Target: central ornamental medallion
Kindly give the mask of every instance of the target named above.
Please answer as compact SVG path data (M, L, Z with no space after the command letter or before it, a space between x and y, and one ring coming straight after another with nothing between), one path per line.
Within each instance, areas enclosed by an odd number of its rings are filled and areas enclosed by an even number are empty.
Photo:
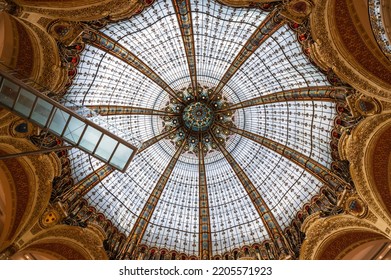
M196 132L202 132L207 131L213 122L214 117L213 112L206 103L200 102L194 102L185 107L182 116L185 127L190 130Z
M228 140L234 134L227 128L235 126L235 110L230 110L229 107L232 103L228 99L224 93L214 94L214 88L210 88L203 86L199 86L195 92L191 87L185 88L177 92L179 99L171 98L161 110L167 111L167 115L161 116L162 124L162 133L169 133L166 137L176 148L180 147L183 142L185 142L183 153L191 153L197 156L200 147L205 154L219 150L216 141L225 146Z

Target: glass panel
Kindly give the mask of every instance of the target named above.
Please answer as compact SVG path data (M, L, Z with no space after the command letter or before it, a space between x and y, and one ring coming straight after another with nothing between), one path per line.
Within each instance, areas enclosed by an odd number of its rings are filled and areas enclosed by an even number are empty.
M210 214L210 237L213 242L213 254L220 254L242 246L269 239L268 233L257 211L257 206L247 194L248 186L243 184L222 153L217 150L205 155L206 181L208 196L203 198L199 195L199 182L198 157L193 153L184 153L176 163L167 181L141 242L158 247L175 248L190 255L198 253L198 238L201 233L199 225L199 206L208 199ZM269 94L306 87L329 85L328 78L315 67L303 52L295 31L285 24L258 47L239 69L231 68L235 73L228 81L222 92L223 98L234 104ZM260 104L236 110L234 122L237 127L270 139L310 157L328 168L332 160L329 145L335 111L333 101L298 100L284 101L282 97L269 104ZM170 98L161 87L156 76L141 74L142 67L133 67L119 59L124 50L117 52L117 57L106 55L105 51L87 44L82 53L77 75L65 98L71 102L85 106L128 106L163 110ZM192 46L184 45L172 1L156 1L140 16L107 25L100 30L122 45L147 65L176 92L188 87L191 83L186 53ZM319 190L321 183L304 169L272 150L239 135L235 135L226 140L226 148L263 198L282 230L289 226L298 211ZM223 6L213 0L191 1L194 50L196 57L197 81L201 86L216 87L249 38L260 25L268 13L258 9L245 9ZM91 204L104 213L126 234L130 232L155 186L177 149L170 139L165 138L141 153L137 153L125 173L105 177L105 188L97 188L86 196ZM127 133L125 140L144 142L161 134L166 124L161 116L115 114L101 117L109 123L104 127L112 126ZM91 173L90 166L99 167L94 157L74 155L71 159L74 177L78 181ZM115 149L109 164L123 170L131 153L124 142ZM95 157L107 156L109 146L102 137L95 152Z
M72 117L68 125L65 130L65 132L63 136L65 139L74 144L76 144L78 141L86 125L84 122L74 117Z
M0 102L8 107L12 108L14 102L17 96L19 88L19 86L15 84L8 80L4 79L2 85L1 84L0 97Z
M101 158L107 162L113 152L118 142L112 138L106 135L104 135L101 140L97 149L96 150L95 154L96 156Z
M133 150L129 148L122 144L119 144L110 162L110 164L121 170L124 168L129 159L133 152Z
M21 114L26 117L29 117L31 111L33 106L33 104L37 97L35 95L28 91L22 88L20 91L20 94L14 107L15 110Z
M53 110L53 105L48 102L44 100L39 98L33 110L31 117L32 120L43 126L45 126L47 122L50 115L52 108Z
M79 145L83 148L90 152L94 151L95 148L102 134L101 132L100 132L96 129L90 126L88 126L84 134L83 135Z
M55 109L55 112L51 122L49 126L50 130L56 134L60 136L62 133L66 124L69 118L69 114L64 112L63 111L59 109Z

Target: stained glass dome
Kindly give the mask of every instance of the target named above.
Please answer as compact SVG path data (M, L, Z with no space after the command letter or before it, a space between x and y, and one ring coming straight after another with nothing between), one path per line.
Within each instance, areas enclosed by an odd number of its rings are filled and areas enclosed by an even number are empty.
M125 140L140 148L125 173L113 171L98 183L85 197L98 211L103 213L125 234L150 247L163 248L198 257L221 255L236 248L272 240L276 246L284 240L283 233L298 213L320 190L324 183L316 174L329 169L332 161L330 145L333 122L336 115L334 99L329 96L336 89L303 51L302 41L307 39L308 23L295 24L279 15L279 3L247 8L233 8L213 0L183 1L158 0L131 18L117 22L111 22L85 36L86 45L81 57L77 75L65 96L67 100L95 111L124 133ZM70 153L74 180L80 181L105 164L74 148Z

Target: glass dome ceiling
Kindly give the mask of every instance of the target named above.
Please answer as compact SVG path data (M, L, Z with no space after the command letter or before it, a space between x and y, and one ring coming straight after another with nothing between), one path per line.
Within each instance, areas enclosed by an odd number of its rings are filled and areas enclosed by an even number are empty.
M273 239L289 225L299 210L319 191L323 184L311 171L284 155L285 151L295 151L304 158L308 157L322 168L329 169L332 159L329 145L335 116L335 102L330 98L306 99L305 94L323 94L332 88L326 77L310 62L289 23L275 15L276 9L266 11L259 8L232 8L215 1L175 1L159 0L128 20L109 24L86 37L86 45L81 57L77 75L64 98L79 105L88 107L105 117L108 122L129 136L126 140L141 148L125 172L111 172L86 196L87 200L127 235L135 235L138 243L197 256L205 249L212 256L269 239ZM80 181L105 164L75 148L70 154L75 182ZM177 104L187 108L200 107L212 114L199 130L183 123L183 109L174 109ZM201 100L202 92L210 93L205 100ZM267 28L269 35L257 38ZM219 101L218 108L207 109ZM258 47L251 48L253 40ZM192 100L185 100L188 93Z

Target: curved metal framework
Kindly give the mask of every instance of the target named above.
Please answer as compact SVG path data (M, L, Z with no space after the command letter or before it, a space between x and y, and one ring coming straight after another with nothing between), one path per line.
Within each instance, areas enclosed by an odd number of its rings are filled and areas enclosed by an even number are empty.
M306 203L315 208L314 196L328 207L330 203L322 193L324 185L333 190L348 187L349 183L329 167L333 160L330 146L337 104L346 102L347 89L332 86L325 75L311 63L302 50L296 31L291 28L291 22L279 14L280 6L276 5L271 12L255 8L232 8L212 0L196 1L158 0L142 13L127 20L109 24L99 31L89 28L83 36L86 46L80 57L79 72L64 98L89 107L107 118L114 125L130 132L129 142L138 141L143 143L126 173L108 172L85 197L99 211L105 214L117 228L128 236L117 253L118 258L174 259L183 258L217 259L232 256L255 256L260 259L272 259L290 256L294 258L301 241L297 215ZM167 128L162 123L165 117L175 116L181 118L181 111L167 110L183 103L181 92L190 87L198 101L202 96L199 87L210 88L213 97L227 96L229 105L215 112L232 112L231 122L220 120L220 132L216 132L217 125L212 125L205 131L178 136L183 126ZM74 181L89 180L89 174L104 169L100 163L78 151L72 151L70 155ZM190 153L184 138L198 137L198 149ZM207 133L214 141L210 149L205 151L201 143ZM232 137L224 137L224 130L230 130Z

